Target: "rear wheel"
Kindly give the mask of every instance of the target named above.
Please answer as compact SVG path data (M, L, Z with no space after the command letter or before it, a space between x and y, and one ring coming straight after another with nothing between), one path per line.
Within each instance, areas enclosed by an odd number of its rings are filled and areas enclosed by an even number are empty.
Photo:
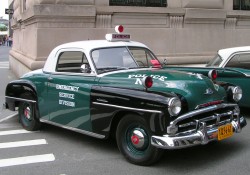
M23 128L30 131L34 131L40 129L41 125L40 121L37 119L36 114L37 113L36 104L28 102L20 102L19 107L19 111L18 109L19 114L19 118L22 126L23 126ZM27 99L27 94L23 94L25 95L22 95L22 98Z
M134 164L141 165L149 165L155 163L160 158L164 151L151 145L150 138L151 140L152 133L146 123L144 119L139 116L135 115L128 115L121 119L121 120L118 125L116 135L117 144L120 151L125 157L128 161Z

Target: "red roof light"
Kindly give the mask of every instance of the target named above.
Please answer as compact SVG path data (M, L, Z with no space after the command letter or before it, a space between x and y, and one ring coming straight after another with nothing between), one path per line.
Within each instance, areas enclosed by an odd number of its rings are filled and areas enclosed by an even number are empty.
M115 27L115 31L118 33L122 33L124 31L124 27L121 25L119 25Z

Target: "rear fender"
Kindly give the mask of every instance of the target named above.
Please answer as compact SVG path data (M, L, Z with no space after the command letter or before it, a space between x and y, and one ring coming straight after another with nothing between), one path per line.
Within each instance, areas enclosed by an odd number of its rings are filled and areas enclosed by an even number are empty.
M36 88L32 82L27 80L17 80L10 82L7 86L5 92L5 104L6 108L10 110L15 111L15 106L16 108L19 104L19 102L24 101L35 104L37 101L37 97ZM22 94L26 93L27 95L24 97L23 98Z

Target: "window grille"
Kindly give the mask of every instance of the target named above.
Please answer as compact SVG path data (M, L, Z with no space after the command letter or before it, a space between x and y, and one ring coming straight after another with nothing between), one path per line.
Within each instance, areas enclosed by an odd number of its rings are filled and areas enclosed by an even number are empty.
M233 9L236 10L250 10L250 0L234 0L233 3Z
M113 6L136 6L153 7L166 7L167 5L167 0L110 0L110 5Z

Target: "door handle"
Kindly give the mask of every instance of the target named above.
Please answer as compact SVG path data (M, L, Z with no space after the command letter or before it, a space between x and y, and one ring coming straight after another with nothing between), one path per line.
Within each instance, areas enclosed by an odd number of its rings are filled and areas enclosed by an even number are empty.
M54 79L52 77L48 77L48 81L52 81Z

